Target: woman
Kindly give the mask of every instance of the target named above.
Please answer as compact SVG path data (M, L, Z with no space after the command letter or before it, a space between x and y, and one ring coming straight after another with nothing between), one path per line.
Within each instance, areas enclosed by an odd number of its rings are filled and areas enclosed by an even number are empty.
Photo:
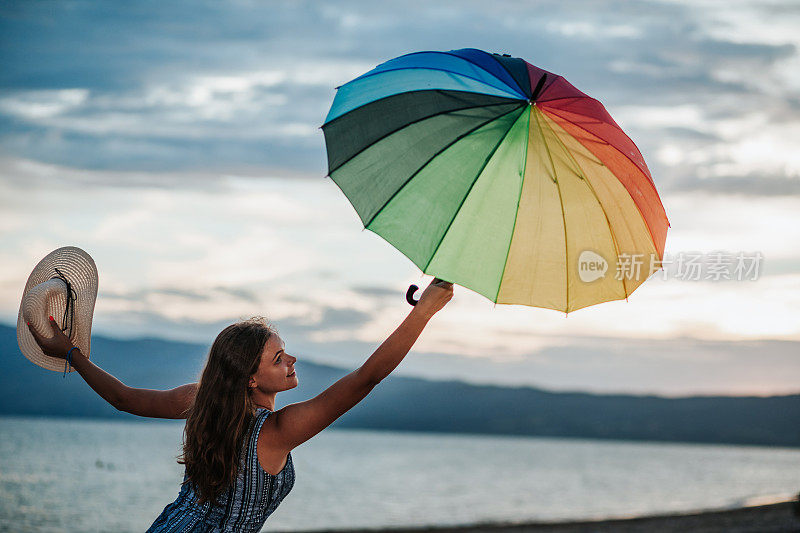
M54 336L47 340L27 325L45 354L63 359L71 354L71 364L97 393L117 409L141 416L160 418L187 418L181 463L185 465L184 481L177 499L167 506L149 529L154 532L259 531L268 517L292 488L295 479L290 451L317 434L354 406L399 365L433 315L444 307L453 295L452 284L434 279L422 294L418 303L398 327L359 368L342 378L314 398L275 410L275 399L278 392L296 387L299 381L293 366L298 359L285 352L285 344L273 328L261 319L253 319L226 327L214 341L199 382L164 391L133 388L127 386L91 362L71 344L51 316L50 321Z

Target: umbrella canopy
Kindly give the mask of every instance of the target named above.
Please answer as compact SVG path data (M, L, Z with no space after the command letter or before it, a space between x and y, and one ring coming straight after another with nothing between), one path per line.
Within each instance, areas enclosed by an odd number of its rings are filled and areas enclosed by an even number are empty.
M560 76L533 66L521 59L469 49L446 52L418 52L395 58L338 88L324 126L330 176L355 208L365 228L375 232L402 252L424 272L469 288L500 304L520 304L570 311L609 300L626 298L659 267L663 257L668 221L649 171L639 150L597 101L578 90Z

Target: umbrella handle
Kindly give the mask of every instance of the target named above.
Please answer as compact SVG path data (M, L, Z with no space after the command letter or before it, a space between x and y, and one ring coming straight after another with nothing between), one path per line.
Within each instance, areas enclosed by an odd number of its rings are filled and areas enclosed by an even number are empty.
M420 299L415 299L414 296L415 292L420 289L417 285L411 284L408 289L406 295L406 300L411 306L416 306ZM436 284L440 282L445 281L435 277L432 283Z

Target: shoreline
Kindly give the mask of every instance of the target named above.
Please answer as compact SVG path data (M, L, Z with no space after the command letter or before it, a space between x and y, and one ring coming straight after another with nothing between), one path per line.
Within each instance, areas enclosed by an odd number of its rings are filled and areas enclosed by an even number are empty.
M776 503L728 509L668 514L650 515L626 518L610 518L606 519L554 522L490 523L459 526L443 526L399 527L294 531L290 533L374 533L380 531L395 533L584 533L608 532L639 533L663 532L668 533L698 532L709 533L755 533L800 532L800 502L796 499Z

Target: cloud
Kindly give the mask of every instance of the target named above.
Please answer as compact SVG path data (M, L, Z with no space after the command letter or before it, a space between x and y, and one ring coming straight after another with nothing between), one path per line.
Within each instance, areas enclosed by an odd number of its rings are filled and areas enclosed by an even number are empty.
M765 253L765 274L758 282L720 284L649 281L626 302L609 303L564 317L547 311L496 306L465 289L418 342L418 353L432 355L407 362L417 372L493 379L542 377L537 385L588 386L592 377L604 375L602 386L681 390L704 383L681 378L679 365L694 365L659 347L651 376L640 363L643 345L596 342L596 349L575 339L608 336L664 340L683 335L717 339L797 338L798 237L800 86L796 5L740 1L735 9L721 9L712 2L619 2L524 3L501 0L489 9L482 0L436 3L413 1L402 12L365 0L336 3L171 2L154 10L152 3L118 5L66 1L55 3L17 2L5 7L0 26L0 222L0 311L4 320L14 320L19 291L32 265L53 247L75 243L92 252L103 272L96 321L99 331L206 339L230 321L256 314L270 315L303 352L349 364L376 347L409 311L402 297L408 282L420 282L419 270L391 246L362 228L354 211L325 174L325 151L320 126L337 86L393 56L422 49L444 50L469 46L513 54L560 74L603 103L645 154L672 222L667 252L727 250ZM709 387L746 387L745 376L756 367L742 350L724 380L714 381L711 362L702 368ZM725 350L684 343L668 345L711 361ZM766 381L784 386L777 372Z
M271 179L205 175L210 184L198 187L123 185L135 181L122 172L84 171L15 160L7 175L0 163L0 298L3 321L16 316L19 293L32 266L52 249L68 244L80 246L93 255L101 271L101 296L97 311L122 319L129 313L151 312L175 322L213 322L241 315L262 314L307 325L320 324L326 315L343 337L371 342L396 327L393 318L409 311L403 297L409 283L425 286L417 267L374 233L362 230L359 219L331 180ZM673 225L667 240L668 259L684 252L762 253L763 260L758 281L704 282L682 281L675 276L649 281L625 302L610 303L570 314L568 322L558 313L515 306L494 306L486 299L461 287L443 328L426 336L427 350L444 353L455 350L467 357L494 352L502 357L515 357L531 343L541 344L536 338L516 339L494 333L496 328L510 325L537 334L574 335L665 336L688 334L718 338L791 337L800 334L791 310L797 306L797 275L800 270L800 257L792 244L800 239L797 215L800 196L777 195L758 198L695 191L665 191L664 201ZM164 184L178 183L192 173L158 173ZM473 331L485 331L486 339L480 343L467 339ZM123 327L144 328L143 323Z
M350 289L359 294L380 299L380 298L397 297L399 292L395 290L388 289L384 287L376 286L354 286Z
M758 174L796 173L798 165L779 141L796 144L800 119L799 80L787 75L800 43L790 28L797 15L792 3L762 4L745 2L729 14L702 4L651 2L645 4L581 2L567 6L509 3L505 8L488 10L482 1L446 4L413 3L403 14L363 0L330 5L308 2L284 4L177 2L156 10L138 4L112 10L100 2L16 3L0 23L5 68L0 73L0 151L37 161L81 168L154 172L183 170L233 172L273 171L322 176L325 172L324 146L319 126L333 97L335 87L388 58L419 49L444 49L473 46L510 53L564 75L578 87L603 101L643 150L658 180L664 187L696 177L735 176L753 183L739 188L744 195L759 191ZM760 144L754 145L751 130L724 135L725 123L742 115L744 100L748 112L760 118ZM696 154L677 169L658 155L671 150ZM695 107L695 118L683 124L677 109ZM756 157L760 147L776 143L776 149L763 158ZM780 122L792 127L786 131L762 132ZM659 113L673 120L665 124L654 117Z
M800 346L798 342L782 341L721 342L684 338L664 340L644 340L599 337L567 340L562 344L542 349L510 362L494 364L492 379L511 385L535 384L545 388L563 390L588 390L598 392L627 391L642 394L656 392L673 396L697 394L740 394L797 393L800 374L794 354ZM481 371L481 361L476 361L460 366L461 377L476 382L489 382L488 376ZM437 366L436 374L443 372L448 358L440 356ZM474 374L469 377L467 367L472 367Z
M331 331L342 330L348 330L348 336L357 330L371 322L374 314L345 307L336 307L324 305L315 305L312 312L301 316L294 316L283 318L280 322L283 327L291 328L295 332L307 334L313 332L319 336Z
M666 190L684 192L690 191L723 194L730 194L746 196L800 196L800 177L789 177L782 175L773 176L755 175L751 174L746 176L733 176L698 178L686 177L672 181Z
M800 341L755 340L751 341L710 341L688 337L672 339L637 339L603 336L578 338L570 336L548 336L543 346L524 350L515 358L493 358L490 350L481 356L466 357L455 351L443 352L416 345L398 368L394 374L434 379L457 379L473 383L512 386L532 386L550 390L607 393L655 394L676 397L691 395L756 395L795 394L799 393L800 369L796 361ZM336 334L335 324L309 323L293 318L271 319L290 352L301 359L353 369L364 362L385 337L367 341L351 338L341 339ZM184 339L209 345L223 328L237 320L249 318L248 314L233 315L222 320L202 322L187 319L171 320L159 314L140 311L112 318L107 315L97 315L94 330L110 336L174 338L175 330L182 330ZM127 326L140 325L138 329L128 329L121 336L120 321ZM506 335L519 335L519 330L507 330ZM466 337L467 341L476 340L476 335Z
M192 302L208 302L214 300L218 300L220 296L230 296L248 303L257 302L258 298L254 292L243 288L225 287L198 288L194 290L170 287L162 288L151 288L125 292L110 290L100 292L99 296L105 299L121 301L138 304L146 304L154 299L158 299L164 297L168 299L181 300Z

